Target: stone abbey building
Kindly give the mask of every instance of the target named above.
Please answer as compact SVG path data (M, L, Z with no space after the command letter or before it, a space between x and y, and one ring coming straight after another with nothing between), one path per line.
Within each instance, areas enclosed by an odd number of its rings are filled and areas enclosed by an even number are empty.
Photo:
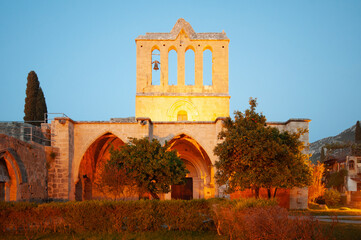
M42 132L50 135L50 146L25 139L23 134L28 125L22 125L11 132L3 130L4 134L0 136L0 196L0 200L45 199L81 200L103 198L93 183L99 174L99 164L109 159L109 149L111 145L116 147L126 143L129 137L138 138L148 137L170 142L170 148L177 151L189 171L186 186L174 187L170 193L162 195L162 199L170 199L174 198L191 199L208 198L222 196L222 188L217 185L214 178L215 169L214 164L217 158L212 152L218 141L217 136L222 128L222 120L229 115L229 93L228 64L229 40L224 32L216 33L196 33L188 22L180 18L169 33L147 33L136 38L136 100L135 118L120 119L114 118L109 121L93 122L75 121L67 117L56 118L48 124L42 124ZM289 195L290 208L307 208L307 189L291 189ZM268 124L283 130L294 131L298 128L308 129L309 119L291 119L286 122L272 122ZM211 76L206 83L204 72L204 57L206 53L210 55ZM194 57L191 82L186 76L187 66L185 61L187 53ZM308 145L308 133L301 139ZM175 69L169 66L176 62Z

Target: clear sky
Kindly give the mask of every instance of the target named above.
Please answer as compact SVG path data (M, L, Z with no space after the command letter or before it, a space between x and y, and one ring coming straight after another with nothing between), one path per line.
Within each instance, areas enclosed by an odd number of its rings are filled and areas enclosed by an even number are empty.
M230 39L229 50L229 81L231 100L230 111L239 110L244 111L248 106L248 97L258 97L258 110L263 112L269 121L285 121L291 118L308 118L312 120L310 124L310 142L315 141L324 137L335 135L361 119L361 1L287 1L211 1L149 1L79 1L20 1L0 0L0 121L19 121L23 119L25 92L28 73L32 70L36 72L45 95L49 112L65 113L74 120L108 120L113 117L135 116L136 53L135 38L148 32L170 32L178 18L183 18L190 23L196 32L220 32L224 30Z

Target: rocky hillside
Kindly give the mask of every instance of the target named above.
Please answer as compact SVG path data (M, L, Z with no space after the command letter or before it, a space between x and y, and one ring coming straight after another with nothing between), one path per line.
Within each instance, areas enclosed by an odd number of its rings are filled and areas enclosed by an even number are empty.
M319 161L320 155L320 151L322 147L326 144L335 143L341 143L354 142L356 125L353 125L353 126L345 130L336 136L324 138L320 140L314 142L310 144L310 152L312 155L310 159L313 163L316 163L318 159Z

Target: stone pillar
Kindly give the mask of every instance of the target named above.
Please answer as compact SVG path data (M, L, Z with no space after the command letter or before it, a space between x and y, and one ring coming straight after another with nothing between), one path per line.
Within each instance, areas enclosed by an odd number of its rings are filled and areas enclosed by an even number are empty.
M307 187L303 188L295 188L297 187L290 189L290 204L289 208L292 209L307 209L308 205L308 189Z
M182 87L185 86L185 54L184 47L183 45L178 48L177 55L178 59L177 60L178 67L177 68L178 71L177 72L178 76L177 85Z
M195 50L195 86L200 87L203 85L203 54L202 50L198 47L196 47Z
M166 48L164 46L160 51L160 68L161 72L160 81L160 85L164 87L164 86L168 86L168 52Z
M68 118L57 118L51 123L52 133L52 147L58 150L56 156L54 160L54 164L53 168L49 172L49 178L48 180L49 190L48 197L54 199L61 199L65 200L69 199L69 195L71 187L71 171L74 152L74 125L72 120Z

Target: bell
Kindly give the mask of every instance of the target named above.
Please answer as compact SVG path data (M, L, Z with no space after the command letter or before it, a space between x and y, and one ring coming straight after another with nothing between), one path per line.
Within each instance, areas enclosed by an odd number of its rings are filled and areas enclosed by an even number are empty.
M152 62L154 65L153 69L155 70L159 70L159 68L158 64L160 64L160 62L156 60Z

